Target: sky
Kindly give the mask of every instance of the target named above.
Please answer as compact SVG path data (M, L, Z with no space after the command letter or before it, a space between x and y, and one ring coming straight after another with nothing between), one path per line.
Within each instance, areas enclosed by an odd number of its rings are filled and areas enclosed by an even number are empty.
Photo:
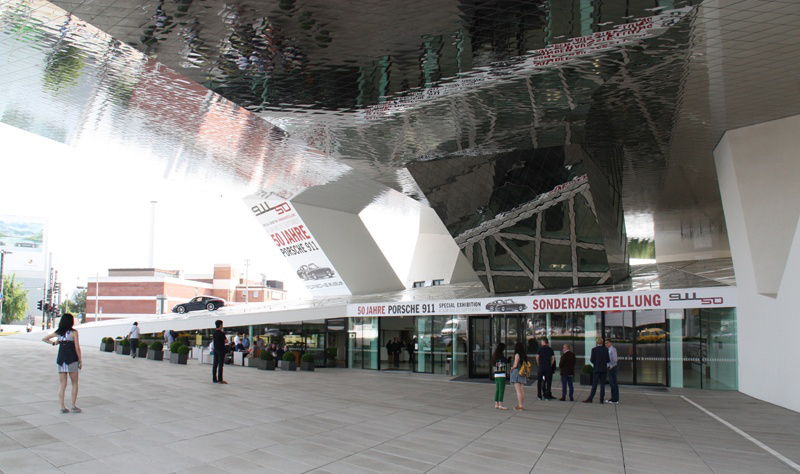
M102 138L81 141L75 148L0 123L0 215L24 216L44 219L47 244L65 294L71 294L75 287L86 285L88 276L106 276L108 268L149 267L151 201L157 201L154 262L157 268L182 270L190 274L211 274L214 263L229 263L244 273L245 260L250 260L248 275L252 281L263 274L269 279L284 280L290 299L307 298L308 293L241 200L248 190L228 180L206 176L176 175L165 172L168 165L164 161Z

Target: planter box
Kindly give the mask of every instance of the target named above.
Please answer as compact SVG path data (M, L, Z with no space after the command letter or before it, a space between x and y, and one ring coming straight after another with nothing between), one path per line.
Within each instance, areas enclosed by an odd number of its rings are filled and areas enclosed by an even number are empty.
M126 355L130 355L130 346L123 346L120 344L116 344L115 347L115 351L117 354Z
M163 360L164 352L162 351L157 351L150 349L147 350L146 358L150 360L154 360L159 361Z
M266 362L264 361L259 360L261 359L249 357L251 358L247 358L247 367L252 367L259 368L260 366L259 362Z
M261 370L275 370L275 360L266 360L249 358L248 360L249 366L254 367Z
M114 343L101 343L100 346L100 350L103 352L113 352L114 350Z
M314 371L315 369L315 363L312 361L301 361L301 365L300 367L302 371Z
M145 358L149 349L146 347L142 348L138 348L137 358L138 357Z
M265 370L272 370L274 371L276 367L276 361L274 360L266 360L268 361L263 361L264 363L264 367L259 367L260 369Z
M233 364L235 365L239 365L244 366L244 357L245 353L240 351L238 351L233 353Z
M286 361L283 360L279 361L279 367L281 370L288 371L295 371L296 369L296 365L294 361Z
M181 364L186 365L188 360L188 354L187 354L170 353L170 363L177 364Z
M592 374L587 374L581 373L579 378L580 384L581 385L588 385L588 386L592 385Z
M206 349L202 351L201 358L201 363L204 364L213 364L213 356L209 350L207 349L209 348L203 348Z
M170 350L165 348L163 351L163 360L165 360L169 361L171 358L171 352Z

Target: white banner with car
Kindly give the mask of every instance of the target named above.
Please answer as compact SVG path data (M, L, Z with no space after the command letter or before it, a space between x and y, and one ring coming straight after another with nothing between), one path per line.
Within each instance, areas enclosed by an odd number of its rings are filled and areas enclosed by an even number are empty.
M304 281L306 287L314 296L331 295L351 295L350 291L305 224L287 198L273 193L259 193L244 198L252 213L269 234L272 241L290 265L296 272L298 277Z
M620 292L517 296L453 300L409 301L382 303L351 304L347 306L347 317L379 316L468 315L511 313L581 312L668 309L736 307L736 286Z

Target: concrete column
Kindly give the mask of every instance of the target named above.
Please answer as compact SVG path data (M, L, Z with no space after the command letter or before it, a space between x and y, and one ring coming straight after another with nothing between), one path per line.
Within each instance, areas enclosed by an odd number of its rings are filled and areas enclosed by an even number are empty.
M739 390L754 397L800 412L800 366L793 362L796 358L797 336L800 332L800 318L795 317L800 303L800 236L797 229L800 212L800 187L796 184L800 174L800 115L728 131L716 147L714 154L738 289L737 319L739 359L738 366Z

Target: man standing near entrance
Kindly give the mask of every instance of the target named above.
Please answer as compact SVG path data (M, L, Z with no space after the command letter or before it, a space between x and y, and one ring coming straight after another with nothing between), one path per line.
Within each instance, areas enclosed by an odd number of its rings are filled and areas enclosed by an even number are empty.
M538 369L537 390L537 395L540 400L548 400L553 399L551 388L553 373L553 369L555 362L555 356L554 351L550 348L548 338L542 338L536 357Z
M570 345L564 344L562 347L562 354L559 363L559 368L562 386L562 394L561 401L565 401L567 394L567 389L569 393L569 400L574 401L573 397L574 389L573 385L574 371L576 362L576 358L574 354L571 350Z
M223 380L223 369L227 344L227 338L224 333L222 320L216 320L212 338L214 349L213 357L212 374L213 383L227 384L227 382Z
M611 390L611 399L608 401L615 404L619 404L619 392L617 380L618 356L616 348L613 345L611 340L605 340L605 346L609 352L608 374L608 378Z
M140 335L140 331L138 326L138 322L134 322L129 333L130 347L130 351L132 358L136 358L138 351L138 346Z
M589 397L582 402L587 403L592 403L598 384L600 384L600 395L599 402L604 403L606 377L609 363L609 353L606 347L604 347L604 342L602 338L596 338L596 345L591 352L590 361L593 365L592 382L592 388Z

